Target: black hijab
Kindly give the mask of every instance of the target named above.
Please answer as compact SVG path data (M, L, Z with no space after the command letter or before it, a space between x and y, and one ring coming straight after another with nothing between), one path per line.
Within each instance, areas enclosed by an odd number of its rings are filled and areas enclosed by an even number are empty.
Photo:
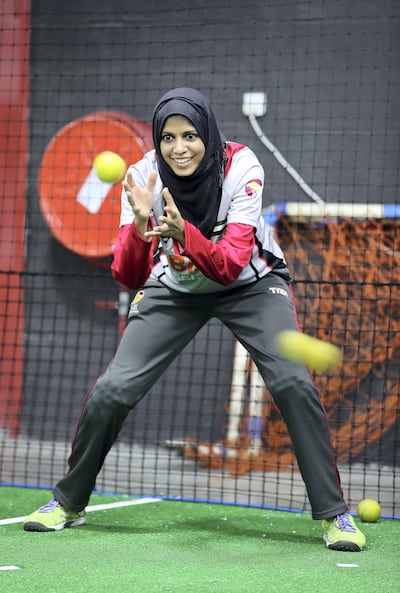
M153 116L153 138L161 180L170 191L183 218L195 225L205 236L210 237L216 221L222 193L224 158L224 137L220 132L212 109L207 99L198 91L194 89L182 87L174 89L168 92L160 99L155 108ZM193 174L186 177L176 175L162 157L160 148L161 134L167 118L174 115L181 115L190 120L195 127L205 146L205 154L199 166Z

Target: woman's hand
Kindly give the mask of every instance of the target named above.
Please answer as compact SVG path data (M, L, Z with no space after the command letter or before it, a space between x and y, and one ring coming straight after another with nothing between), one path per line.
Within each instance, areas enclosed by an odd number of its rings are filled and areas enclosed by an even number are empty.
M155 227L150 231L145 231L144 236L148 237L157 236L176 239L183 247L185 244L184 225L184 221L178 209L168 188L164 188L163 194L166 204L164 209L165 215L159 217L160 225Z
M124 188L129 202L135 215L135 223L140 233L144 236L148 226L148 222L153 205L153 192L157 177L156 171L151 171L147 184L145 188L143 188L136 184L131 173L129 171L126 178L122 184Z

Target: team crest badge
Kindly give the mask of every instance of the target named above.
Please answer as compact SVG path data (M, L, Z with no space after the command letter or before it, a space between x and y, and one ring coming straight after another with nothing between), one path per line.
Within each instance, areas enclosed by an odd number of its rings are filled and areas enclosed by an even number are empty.
M142 299L144 296L144 290L139 290L141 291L137 292L131 304L129 314L130 316L139 312L138 308L138 304Z
M249 197L256 197L262 189L262 181L259 179L254 179L252 180L246 184L245 189L246 192Z
M133 302L135 304L139 302L144 296L144 290L140 290L135 296Z

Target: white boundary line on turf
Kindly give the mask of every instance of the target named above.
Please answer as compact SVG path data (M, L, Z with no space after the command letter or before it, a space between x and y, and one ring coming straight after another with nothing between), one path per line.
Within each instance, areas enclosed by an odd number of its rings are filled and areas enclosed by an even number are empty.
M163 499L157 498L141 498L139 499L135 499L124 501L107 503L95 505L91 505L86 508L86 512L89 512L105 510L116 508L125 507L144 504L156 502L159 502ZM18 523L25 521L26 516L19 517L4 519L0 519L0 525L6 525Z

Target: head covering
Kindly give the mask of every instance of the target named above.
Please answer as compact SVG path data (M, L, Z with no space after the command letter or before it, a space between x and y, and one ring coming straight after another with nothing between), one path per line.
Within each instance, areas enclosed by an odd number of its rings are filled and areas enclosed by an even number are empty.
M207 99L198 91L191 88L181 87L169 91L160 99L155 108L153 116L153 140L156 152L159 171L164 186L168 187L183 218L195 225L206 236L210 236L216 222L222 192L224 157L224 137L220 132L213 112ZM195 127L205 146L205 154L196 171L190 176L177 176L162 157L160 148L161 136L166 119L174 115L181 115L190 120Z

